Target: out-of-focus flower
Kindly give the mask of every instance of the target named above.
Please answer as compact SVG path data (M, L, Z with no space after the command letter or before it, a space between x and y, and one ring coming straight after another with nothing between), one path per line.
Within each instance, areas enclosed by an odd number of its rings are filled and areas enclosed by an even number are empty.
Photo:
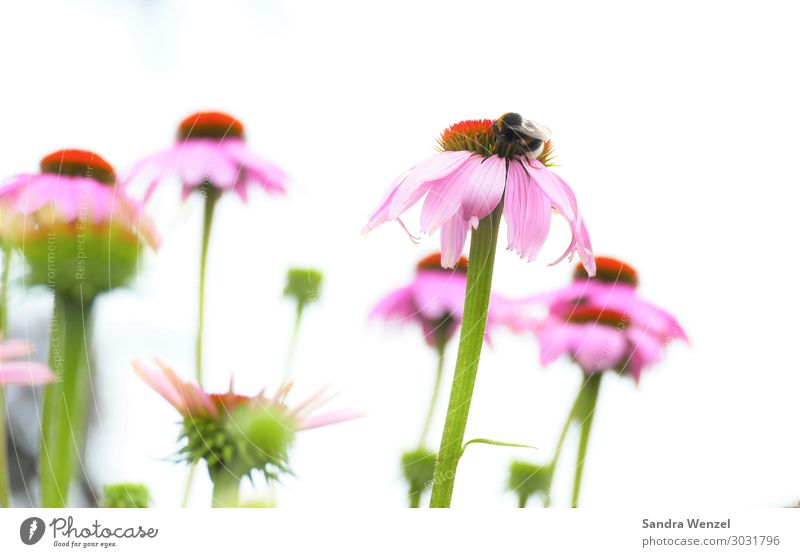
M426 343L435 348L450 340L461 323L463 317L468 260L463 256L457 261L452 270L442 269L441 254L435 253L421 260L417 265L415 276L411 283L390 293L376 304L369 314L370 319L379 318L389 323L418 323L422 328ZM494 293L490 299L486 333L488 337L493 327L504 325L514 329L519 329L516 317L517 303Z
M529 498L537 494L541 494L545 506L549 506L549 494L552 475L552 468L548 465L541 465L517 460L512 462L509 468L509 476L507 486L508 490L512 491L518 496L518 506L523 509L528 502Z
M187 441L180 454L189 462L206 461L213 476L214 468L221 468L238 477L259 470L270 478L287 469L288 451L298 431L330 425L360 417L360 413L344 410L315 414L313 413L331 398L320 392L291 408L285 403L292 384L284 384L271 398L261 393L254 396L246 396L234 393L232 387L227 393L209 394L195 384L181 380L175 371L157 359L158 369L149 367L137 361L133 364L137 374L172 405L184 418L182 437Z
M149 508L151 499L149 491L146 485L137 483L121 483L105 485L103 489L103 495L102 508Z
M675 318L666 311L643 300L636 293L638 275L631 266L612 258L597 257L597 277L589 279L584 268L578 265L573 283L564 289L530 298L548 301L549 315L533 327L540 343L542 364L547 365L565 353L574 359L586 373L591 373L612 370L629 374L638 382L644 368L660 360L663 347L673 339L688 341L686 334Z
M323 275L321 271L311 268L291 268L287 271L286 284L284 291L284 295L295 300L298 306L298 313L301 313L304 306L319 299Z
M182 195L185 199L194 190L212 187L222 191L234 191L243 201L247 201L247 188L251 185L258 185L269 193L284 194L287 177L284 172L272 163L254 154L246 145L244 125L238 120L227 114L219 112L198 112L184 119L179 126L176 143L171 147L146 157L136 165L125 180L126 184L138 176L146 176L150 181L143 199L148 200L164 178L176 174L182 184Z
M508 228L508 248L530 262L537 257L549 233L552 212L562 215L571 227L572 239L566 250L553 264L576 253L593 275L594 263L589 236L572 190L561 178L546 167L552 156L550 144L538 140L544 150L523 153L508 147L516 138L506 136L511 122L522 118L511 112L496 120L472 120L460 122L446 129L439 140L440 153L410 169L397 178L377 208L373 211L365 228L365 233L388 221L399 220L403 213L425 196L419 225L423 233L432 234L441 228L442 266L453 268L461 256L470 227L477 228L479 220L488 215L503 201L503 212Z
M33 284L48 284L56 290L77 294L80 289L84 298L123 284L134 275L140 250L144 242L157 249L159 241L152 222L144 215L142 206L116 187L116 175L112 166L97 154L87 151L68 149L55 152L41 159L41 173L18 175L0 186L0 236L11 246L21 249L30 266L29 282Z
M29 343L19 340L0 341L0 385L33 385L53 382L55 377L49 367L43 364L19 359L30 355L34 349Z

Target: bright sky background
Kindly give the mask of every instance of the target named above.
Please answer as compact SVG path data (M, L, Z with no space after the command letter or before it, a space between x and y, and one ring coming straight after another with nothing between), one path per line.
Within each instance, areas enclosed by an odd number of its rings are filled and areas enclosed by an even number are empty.
M432 153L437 133L455 121L516 111L552 128L562 176L574 187L597 253L621 257L639 268L643 296L675 313L693 344L669 346L663 364L647 371L638 389L629 378L605 378L584 480L583 504L593 507L780 506L800 498L798 326L796 249L800 138L796 20L782 2L405 2L105 1L4 2L0 19L0 177L35 169L41 155L66 146L97 150L123 172L140 157L170 144L179 119L198 109L228 110L245 122L253 149L283 166L293 179L286 200L255 193L247 205L232 197L219 205L210 255L206 370L213 387L225 389L232 373L240 389L251 394L281 379L293 309L281 296L286 267L313 264L326 272L322 303L307 312L296 363L297 400L328 383L343 391L331 405L362 409L368 416L358 422L300 434L291 460L297 475L278 488L278 504L287 507L398 507L406 503L398 455L416 442L433 378L434 358L415 329L390 329L365 321L370 308L383 294L411 279L414 262L438 247L438 235L414 246L398 226L386 225L364 239L359 230L395 175ZM201 205L196 200L181 206L174 181L161 190L152 207L165 239L160 254L146 256L136 287L107 296L98 303L95 336L100 418L90 450L92 471L102 482L146 481L160 506L177 506L187 469L169 462L178 430L176 412L133 375L131 359L160 357L192 376ZM501 333L482 361L467 434L537 445L539 451L475 446L461 460L453 506L510 507L516 500L502 489L511 458L548 459L579 381L579 371L565 359L541 370L534 340ZM528 295L566 284L572 265L546 266L564 247L566 226L559 226L536 263L526 264L506 250L498 251L496 291L509 295ZM42 293L14 291L10 316L18 337L46 326L49 300ZM556 484L556 505L566 505L577 439L572 435ZM210 502L210 482L200 473L191 503L203 507ZM435 432L438 443L446 399L442 398Z

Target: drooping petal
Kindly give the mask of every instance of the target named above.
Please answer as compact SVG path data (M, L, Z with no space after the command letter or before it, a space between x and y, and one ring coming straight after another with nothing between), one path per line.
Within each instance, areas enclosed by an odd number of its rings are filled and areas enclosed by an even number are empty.
M440 153L413 167L401 175L395 180L382 200L371 214L362 233L366 233L383 223L396 219L427 192L432 183L443 178L453 172L472 156L471 152L463 151L451 151Z
M400 321L406 321L412 318L415 314L417 310L414 306L411 291L411 286L406 286L392 292L378 302L369 313L368 319L380 318L387 321L395 320Z
M463 219L471 221L479 220L488 215L496 208L502 199L506 184L507 162L501 158L494 155L481 160L479 164L475 165L462 175L466 183L461 203Z
M550 199L536 185L531 183L531 179L520 164L512 164L509 169L505 193L504 215L507 223L508 237L508 249L516 251L522 258L531 261L537 257L546 239L550 229L552 208Z
M619 329L595 323L589 323L576 326L583 332L582 338L573 337L570 349L574 358L585 372L597 372L612 369L619 365L626 354L628 346L626 335Z
M33 351L33 346L28 342L20 340L9 340L0 342L0 361L18 358L30 355Z
M351 420L363 417L363 413L347 410L338 410L312 416L301 418L298 423L298 430L306 430Z
M13 362L0 362L0 384L9 385L34 385L53 382L56 379L52 372L46 365L34 362L24 361L15 361Z
M459 321L463 315L463 310L466 287L466 276L462 273L450 273L443 271L419 271L416 276L411 286L411 292L415 308L427 319L439 319L446 315L450 315Z
M470 223L466 221L459 215L455 215L443 225L441 231L441 263L444 268L450 269L455 267L459 260L463 252Z

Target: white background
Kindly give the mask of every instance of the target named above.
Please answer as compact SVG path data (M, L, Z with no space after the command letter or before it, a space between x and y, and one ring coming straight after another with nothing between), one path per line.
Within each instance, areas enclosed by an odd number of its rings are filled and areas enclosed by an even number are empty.
M280 507L398 507L406 504L398 454L415 443L433 376L434 359L415 329L396 330L365 322L371 304L412 277L413 263L437 247L438 236L413 245L399 227L387 224L364 239L359 231L394 176L432 152L437 133L455 121L517 111L552 128L562 174L577 192L597 253L621 257L640 269L642 295L676 314L693 344L669 346L664 363L646 373L638 389L629 379L610 377L604 382L585 475L583 503L588 507L630 508L645 505L780 506L800 498L800 448L798 444L797 279L798 128L797 33L790 2L689 2L394 2L71 2L4 2L0 19L0 176L35 170L39 157L57 148L76 147L97 150L123 172L140 157L170 144L179 119L198 109L224 109L244 120L252 148L283 166L292 178L289 197L277 200L255 191L247 205L232 197L220 203L210 255L206 366L212 386L222 390L233 373L241 390L251 393L280 381L293 311L281 295L286 266L311 264L326 271L323 302L308 311L296 364L297 399L330 382L343 392L332 405L365 410L366 419L300 435L291 461L298 477L287 479L277 494ZM95 335L100 418L90 450L92 471L101 481L146 481L160 506L178 506L186 469L171 463L178 415L132 374L130 360L159 356L191 376L201 206L196 198L182 207L175 182L166 184L152 204L165 241L160 254L147 256L135 288L110 295L99 302ZM453 505L464 507L512 507L515 498L502 490L511 458L548 459L580 377L567 360L541 370L534 340L501 333L482 361L467 437L490 437L536 445L537 451L475 446L462 459ZM527 265L505 250L498 253L496 291L523 296L566 284L571 265L546 266L567 239L560 225L539 261ZM40 293L14 291L11 323L18 336L46 325L49 300ZM557 482L556 505L566 505L574 447L569 444ZM196 484L192 505L209 504L210 484L204 476Z

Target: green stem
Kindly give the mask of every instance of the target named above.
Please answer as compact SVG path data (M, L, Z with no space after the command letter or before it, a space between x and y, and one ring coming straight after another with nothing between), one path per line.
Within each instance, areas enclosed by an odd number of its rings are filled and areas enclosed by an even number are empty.
M197 461L191 464L191 465L188 477L187 478L184 490L181 506L185 509L188 505L191 493L191 489L194 477L198 465Z
M576 508L578 504L584 465L586 457L589 439L599 393L600 384L603 373L596 373L592 374L584 373L585 379L580 398L582 398L581 407L581 429L572 498L572 507Z
M6 418L5 391L4 385L0 384L0 507L10 507L10 487L6 440ZM9 246L3 245L2 276L0 286L0 340L7 339L7 319L8 313L7 308L9 275L12 251Z
M550 481L552 482L564 443L570 427L572 423L576 420L582 399L583 385L582 385L575 397L573 403L563 427L549 467L551 472ZM549 507L550 500L548 487L548 496L545 501L545 507Z
M11 264L13 252L11 246L3 245L2 249L3 253L2 264L2 276L0 286L0 333L3 339L6 338L8 330L8 290Z
M202 387L203 377L203 341L204 321L205 299L205 284L207 257L215 207L221 195L220 191L216 188L212 186L207 186L202 190L205 196L199 275L198 321L197 325L196 348L196 376L198 385Z
M298 340L302 317L305 305L303 302L298 301L297 305L294 325L287 354L286 367L284 373L284 382L286 382L290 379Z
M212 506L215 508L234 508L239 507L239 487L241 478L233 474L228 470L222 469L212 473L211 478L213 483Z
M420 506L421 498L423 490L421 489L417 489L416 486L412 486L409 490L409 508L419 508Z
M444 366L444 355L446 344L446 340L437 343L437 367L433 390L429 406L423 426L418 444L419 448L424 448L433 419L435 412L436 405L439 395Z
M43 507L65 507L68 502L70 485L83 443L86 424L87 395L89 386L88 346L89 330L88 322L93 300L75 300L57 292L54 297L54 312L51 324L50 346L48 362L56 377L56 381L45 388L40 463L42 502Z
M435 508L445 508L450 506L457 468L461 452L483 342L488 310L499 225L503 202L493 212L481 220L476 230L472 231L463 321L456 364L446 419L435 470L430 507Z

